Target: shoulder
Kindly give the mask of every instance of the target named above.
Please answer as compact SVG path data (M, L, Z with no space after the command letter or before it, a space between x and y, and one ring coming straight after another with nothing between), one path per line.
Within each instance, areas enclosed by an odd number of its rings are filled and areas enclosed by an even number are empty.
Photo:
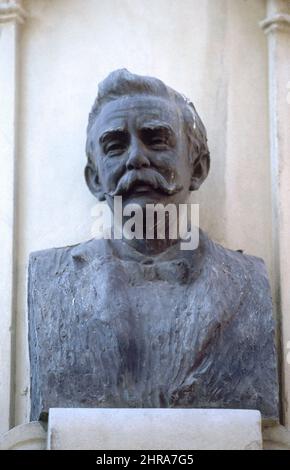
M261 289L270 293L269 279L266 266L263 259L252 255L246 254L240 250L236 251L226 248L219 244L211 240L208 240L209 249L208 250L210 259L213 265L217 266L234 282L238 282L241 286L245 285L250 291L253 287L257 293Z
M58 312L62 311L62 315L69 312L69 306L77 292L82 292L82 284L87 277L89 283L94 276L95 270L95 263L102 264L104 253L109 250L103 240L94 239L76 245L42 250L31 253L29 259L27 293L28 291L28 308L30 320L38 318L46 318L49 314L53 315L53 311Z
M77 270L84 265L91 262L94 258L99 258L105 255L108 250L108 247L105 240L92 239L75 245L63 247L53 248L32 252L29 257L29 277L34 276L37 272L37 276L43 276L48 277L60 275L66 272Z
M243 323L248 322L249 328L251 328L251 322L255 322L266 327L273 324L273 314L271 290L267 270L264 262L261 258L254 256L245 254L239 251L230 250L211 240L206 235L205 242L205 260L202 279L210 288L211 296L216 299L216 302L222 303L225 312L229 312L225 318L234 320L235 317L240 317Z
M233 338L238 339L244 344L251 344L256 348L258 343L266 351L269 347L269 356L274 357L274 340L275 322L273 314L273 308L271 290L267 270L263 259L225 248L215 242L211 242L211 248L214 253L215 265L225 273L222 279L225 287L223 290L224 296L228 298L233 308L232 325L229 324L229 329Z

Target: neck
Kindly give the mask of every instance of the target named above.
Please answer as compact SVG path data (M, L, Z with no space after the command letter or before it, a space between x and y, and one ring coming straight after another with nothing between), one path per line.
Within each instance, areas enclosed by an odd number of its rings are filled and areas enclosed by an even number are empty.
M129 246L133 248L140 253L150 256L158 255L166 251L171 247L178 244L183 239L184 235L189 235L191 226L191 218L188 219L187 208L185 214L174 214L172 217L167 211L164 216L158 218L157 213L147 220L147 214L145 210L141 215L127 216L123 215L121 220L114 218L114 226L119 237Z
M150 240L144 239L137 239L135 238L131 240L124 238L123 239L128 245L144 255L152 256L160 254L165 251L172 246L178 243L179 240L173 239L154 239Z

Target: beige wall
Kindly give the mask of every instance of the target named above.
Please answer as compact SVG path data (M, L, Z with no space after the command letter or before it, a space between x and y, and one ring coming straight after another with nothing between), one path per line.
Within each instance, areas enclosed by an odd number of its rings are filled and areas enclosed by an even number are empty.
M271 242L271 210L268 112L267 39L257 24L266 16L264 0L105 0L25 0L23 4L29 15L22 29L19 51L21 57L19 118L19 137L17 199L17 282L15 392L15 425L29 420L29 371L27 339L26 284L27 260L30 252L39 249L76 243L88 239L93 221L90 212L95 202L86 187L83 178L85 134L88 113L97 91L97 83L115 68L125 67L137 73L157 76L192 99L207 128L212 160L211 173L195 200L200 203L200 214L202 226L212 237L231 248L238 249L263 257L272 273Z

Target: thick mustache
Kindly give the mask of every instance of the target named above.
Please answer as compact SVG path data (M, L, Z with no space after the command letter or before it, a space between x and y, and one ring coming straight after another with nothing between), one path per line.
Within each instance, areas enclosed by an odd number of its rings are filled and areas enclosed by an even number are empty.
M132 170L124 175L119 181L115 191L107 193L112 197L121 195L128 192L138 184L147 185L151 187L156 190L160 190L166 194L171 195L179 192L183 187L175 183L171 184L167 182L165 178L159 173L153 170L149 169L144 169L142 170Z

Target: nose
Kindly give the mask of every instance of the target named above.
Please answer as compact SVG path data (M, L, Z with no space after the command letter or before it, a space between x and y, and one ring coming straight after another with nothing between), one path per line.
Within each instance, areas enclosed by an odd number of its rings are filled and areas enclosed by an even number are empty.
M128 158L126 164L127 170L140 169L143 167L147 167L147 169L150 165L150 162L146 155L145 156L144 150L141 145L137 142L133 142L131 145L129 152Z

